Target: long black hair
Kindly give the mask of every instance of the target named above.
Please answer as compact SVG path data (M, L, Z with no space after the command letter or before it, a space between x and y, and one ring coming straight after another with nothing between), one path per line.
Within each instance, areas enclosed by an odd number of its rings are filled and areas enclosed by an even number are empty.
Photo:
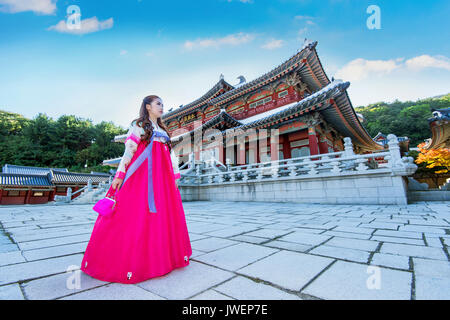
M146 109L146 105L152 103L156 99L160 99L160 97L153 95L149 95L144 98L141 105L139 113L139 117L133 120L133 123L136 123L140 127L144 129L145 133L141 136L141 140L146 141L148 144L150 141L150 139L153 134L153 127L150 119L149 118L148 110ZM166 126L158 116L157 121L158 126L165 131L170 138L170 134ZM172 144L170 139L165 143L169 148L169 153L172 149Z

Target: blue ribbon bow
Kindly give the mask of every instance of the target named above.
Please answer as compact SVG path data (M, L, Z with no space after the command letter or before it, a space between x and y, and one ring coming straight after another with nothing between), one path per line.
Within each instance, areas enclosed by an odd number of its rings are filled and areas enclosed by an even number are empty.
M149 144L146 148L132 164L131 164L126 173L122 186L133 173L138 169L145 159L148 159L148 204L150 212L157 213L154 198L153 186L152 171L152 148L154 137L165 137L166 142L170 140L169 136L164 132L154 130Z

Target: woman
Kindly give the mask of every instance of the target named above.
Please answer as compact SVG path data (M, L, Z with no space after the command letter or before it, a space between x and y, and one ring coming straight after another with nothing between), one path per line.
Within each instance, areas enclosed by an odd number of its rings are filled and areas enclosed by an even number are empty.
M125 283L136 283L169 273L173 269L189 265L189 261L192 251L180 194L178 188L179 171L177 158L172 148L168 132L160 117L163 113L163 102L158 96L150 95L143 100L140 110L140 116L132 122L125 141L125 150L110 190L115 196L116 203L112 215L105 217L99 215L95 224L81 264L81 270L91 276L102 281Z

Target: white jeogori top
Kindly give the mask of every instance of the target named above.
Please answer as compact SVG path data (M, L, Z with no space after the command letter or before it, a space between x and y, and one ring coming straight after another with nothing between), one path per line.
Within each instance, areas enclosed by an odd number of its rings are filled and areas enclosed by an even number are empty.
M130 126L126 136L125 145L125 150L117 170L115 177L124 178L126 171L125 166L129 164L133 156L137 149L140 139L141 135L145 134L145 130L133 122ZM178 157L175 154L173 147L170 156L171 156L172 164L176 180L180 178ZM167 133L162 129L155 123L151 121L154 130ZM153 137L154 141L159 141L164 143L164 138L160 137Z

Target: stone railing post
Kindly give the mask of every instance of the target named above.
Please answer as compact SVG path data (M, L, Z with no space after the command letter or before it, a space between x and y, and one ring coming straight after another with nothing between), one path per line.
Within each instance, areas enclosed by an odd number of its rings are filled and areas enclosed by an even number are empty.
M231 167L231 160L228 158L226 158L226 163L227 171L230 171Z
M414 163L414 159L411 157L401 157L400 149L398 140L395 134L388 134L387 136L389 149L388 164L394 174L401 175L408 175L412 174L417 170L418 166Z
M72 192L72 188L70 187L69 186L67 190L67 194L66 196L67 202L71 202Z
M401 158L400 149L397 137L393 134L388 134L387 138L388 140L389 152L389 156L388 163L390 168L393 169L397 167L401 166L402 163Z
M88 191L92 191L93 188L92 187L93 182L91 178L89 178L87 183Z
M354 151L353 150L353 145L350 137L345 137L344 140L344 157L351 157L355 155Z
M189 161L188 159L189 164L188 165L188 169L192 168L193 165L194 167L195 163L194 158L195 156L193 152L192 151L189 155Z

